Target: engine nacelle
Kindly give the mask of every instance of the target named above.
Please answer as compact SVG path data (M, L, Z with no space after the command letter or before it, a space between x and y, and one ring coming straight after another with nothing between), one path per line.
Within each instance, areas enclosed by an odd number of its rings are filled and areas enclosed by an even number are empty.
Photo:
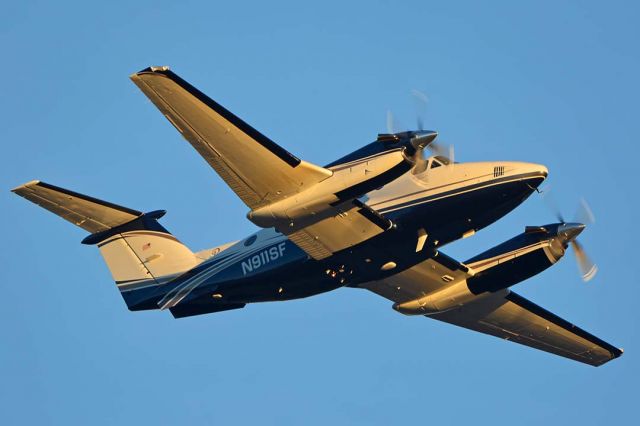
M553 224L542 227L528 227L525 232L463 263L468 269L468 277L455 282L417 299L392 305L394 309L406 315L427 315L442 312L462 306L498 292L507 292L509 287L533 276L550 267L564 256L569 239L575 236L569 236L564 230L565 224Z
M469 288L465 279L417 299L402 303L397 303L393 305L393 309L406 315L428 315L447 311L464 305L482 298L489 293L479 295L472 292Z
M299 193L276 202L251 211L247 215L248 219L258 226L265 228L273 227L277 229L294 225L298 228L310 225L336 214L335 207L359 197L392 181L409 170L413 165L413 160L407 157L401 148L366 159L358 160L332 167L333 175L313 186Z

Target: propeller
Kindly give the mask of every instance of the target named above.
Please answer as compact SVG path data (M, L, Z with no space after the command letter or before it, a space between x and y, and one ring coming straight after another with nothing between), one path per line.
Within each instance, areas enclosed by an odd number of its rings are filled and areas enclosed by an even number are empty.
M378 140L383 141L399 141L404 138L408 138L412 148L413 152L411 156L414 163L413 173L417 174L425 170L428 162L423 153L425 148L431 145L438 135L437 132L421 129L417 131L397 131L398 124L394 117L392 112L388 109L386 119L387 134L378 134Z
M598 270L597 266L593 263L584 250L583 245L576 240L571 241L571 242L581 276L584 281L587 282L594 278Z
M378 140L382 141L397 140L406 137L410 138L410 142L415 151L412 157L415 165L412 171L413 174L420 174L426 169L428 161L424 154L424 149L428 148L434 155L448 158L450 166L454 164L454 150L453 145L448 145L434 141L438 136L437 132L425 130L423 117L425 116L428 100L427 96L419 90L413 89L411 93L415 103L417 122L417 131L400 131L399 128L405 128L398 123L390 110L387 110L386 119L386 123L387 133L378 135Z
M416 114L416 122L418 130L424 130L424 116L426 116L428 97L422 92L416 89L412 89L411 93L415 102ZM454 163L454 146L440 142L434 142L429 145L429 148L433 153L435 155L449 158L450 164Z
M417 128L420 130L424 130L424 122L423 117L426 116L426 113L428 101L426 94L416 89L412 89L411 94L413 97L415 104L417 124Z
M559 232L571 246L575 255L578 268L583 281L587 282L594 278L598 270L597 265L591 261L585 250L583 245L576 239L577 235L584 229L586 225L595 223L595 217L591 209L585 199L581 199L578 209L575 215L576 219L573 223L567 223L549 189L544 192L544 198L554 213L557 218L563 225L559 227Z
M386 125L387 133L390 134L394 134L396 133L394 117L392 112L390 111L392 110L387 110L386 121Z

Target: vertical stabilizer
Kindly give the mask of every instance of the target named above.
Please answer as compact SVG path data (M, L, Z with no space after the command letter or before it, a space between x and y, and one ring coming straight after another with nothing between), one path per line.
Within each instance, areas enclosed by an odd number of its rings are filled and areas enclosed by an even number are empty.
M97 245L111 273L129 308L133 310L158 307L149 299L158 297L157 287L170 281L199 264L202 260L157 222L166 212L162 210L145 213L107 202L39 181L32 181L11 190L15 193L92 233L83 240L84 244Z

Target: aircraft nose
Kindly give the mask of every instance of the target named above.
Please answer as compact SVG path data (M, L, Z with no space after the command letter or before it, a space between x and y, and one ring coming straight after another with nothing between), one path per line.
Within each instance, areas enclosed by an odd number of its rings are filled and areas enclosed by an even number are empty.
M536 188L547 178L548 174L548 169L544 165L532 163L521 163L520 167L518 167L517 173L522 175L528 181L530 185Z
M530 163L526 163L525 169L526 167L527 171L527 173L537 174L543 178L544 179L546 179L548 175L548 170L546 166L540 164Z
M546 179L548 175L548 170L546 166L542 165L536 165L538 168L539 173Z

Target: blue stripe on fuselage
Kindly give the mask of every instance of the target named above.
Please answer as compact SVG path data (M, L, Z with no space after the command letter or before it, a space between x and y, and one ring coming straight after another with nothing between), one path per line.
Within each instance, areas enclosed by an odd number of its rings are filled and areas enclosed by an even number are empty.
M358 260L367 252L366 258L388 252L392 253L399 248L415 244L414 238L416 230L421 227L429 228L430 239L437 238L441 246L459 238L470 226L463 218L473 218L473 226L478 229L483 228L506 214L522 202L540 182L527 184L535 179L544 180L539 174L529 173L487 181L402 202L377 210L387 217L404 225L402 230L389 231L348 249L323 261L316 261L309 258L296 246L279 233L254 245L243 247L241 242L213 257L171 282L153 289L140 289L147 295L143 299L151 298L157 301L170 294L178 294L178 289L189 282L198 281L198 293L223 285L229 289L248 286L257 291L265 276L278 275L282 283L294 283L303 278L307 286L311 285L312 276L301 277L291 273L293 268L301 268L301 263L308 264L309 272L321 265L330 265L335 261L345 262L351 258ZM265 266L243 275L242 263L259 253L278 245L284 241L287 245L286 254L271 262L264 262ZM335 288L335 284L326 281L327 289L323 290L321 283L327 280L324 266L317 278L318 292ZM486 203L476 202L485 198L483 192L495 187L495 195L489 196ZM512 195L499 204L496 196L506 190ZM295 298L295 294L288 292L282 297ZM266 300L263 293L255 297L261 301ZM507 190L505 185L522 183ZM431 189L410 194L416 196ZM371 273L379 273L377 266ZM360 280L353 275L354 282ZM299 288L301 292L309 289ZM274 232L265 230L258 232ZM460 209L461 204L466 208Z

